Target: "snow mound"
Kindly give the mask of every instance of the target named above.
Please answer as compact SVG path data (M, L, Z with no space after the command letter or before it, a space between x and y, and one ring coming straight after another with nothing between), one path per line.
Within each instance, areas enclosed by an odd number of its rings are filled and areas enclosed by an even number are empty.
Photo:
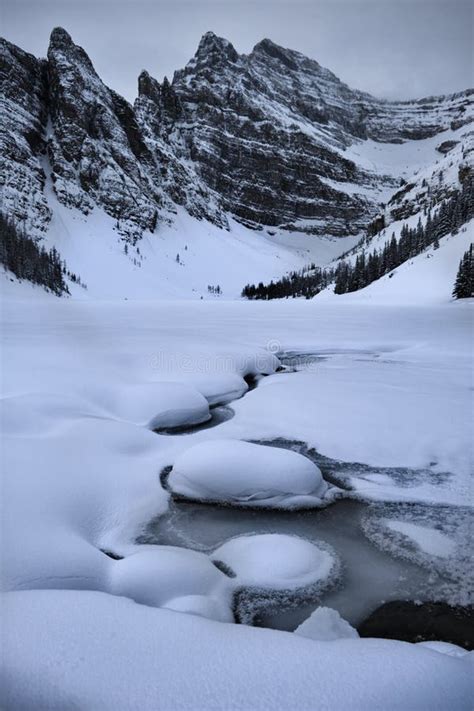
M242 535L231 539L214 551L212 557L227 564L236 574L235 583L246 586L255 586L277 590L288 590L313 585L329 578L334 568L335 560L328 550L319 547L302 538L281 534Z
M285 508L308 508L322 505L328 488L318 467L307 458L293 451L229 439L203 442L188 449L176 459L168 480L172 492L193 499L218 502L239 506Z
M141 604L156 607L166 607L183 612L187 612L222 621L234 621L230 606L231 595L227 591L228 579L204 554L182 548L167 546L153 546L147 549L142 550L114 563L111 567L110 578L110 587L113 594L130 598Z
M207 421L210 417L208 401L198 390L187 384L176 382L149 382L124 386L119 389L108 404L108 408L114 416L129 422L152 429L169 428L198 424Z
M242 376L236 373L207 373L204 375L192 375L192 383L207 400L210 406L221 405L227 404L247 393L248 385Z
M314 640L327 641L332 641L337 639L350 638L359 638L358 632L345 620L340 615L336 610L326 607L318 607L307 619L296 628L294 633Z
M70 396L45 398L45 410L41 409L41 396L34 394L2 399L2 424L5 428L2 445L2 495L9 504L2 513L2 589L64 587L108 590L108 578L111 560L100 549L119 551L132 541L141 530L144 522L166 511L169 497L157 484L157 467L160 463L159 437L144 429L99 417L94 409L86 410L83 400Z

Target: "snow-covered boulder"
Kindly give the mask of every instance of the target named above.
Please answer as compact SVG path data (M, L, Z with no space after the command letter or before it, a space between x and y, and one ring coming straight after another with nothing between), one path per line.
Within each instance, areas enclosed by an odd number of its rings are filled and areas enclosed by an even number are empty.
M190 385L178 382L148 382L123 386L114 394L109 403L106 402L107 409L116 417L150 429L171 428L198 424L210 420L209 405L205 397L196 389Z
M230 372L224 373L210 373L200 374L193 373L189 375L189 381L206 399L210 406L227 404L243 396L248 391L248 385L244 378L237 373Z
M329 551L301 538L282 534L257 534L240 536L229 540L214 551L212 558L223 562L230 567L236 575L234 582L239 585L269 588L275 590L287 590L309 586L327 580L335 569L336 561Z
M187 498L222 503L237 506L286 508L307 508L321 506L328 488L318 467L307 458L293 451L235 440L226 439L203 442L188 449L175 460L168 482L172 492Z
M360 638L357 630L350 625L347 621L343 619L337 611L331 608L325 607L318 607L307 619L296 628L295 633L301 636L316 640L325 641L332 641L337 639L350 638Z
M114 594L128 597L139 603L155 607L165 607L222 621L234 621L231 609L231 594L228 583L228 579L211 561L205 554L181 548L169 546L152 546L113 563L110 572L110 589Z

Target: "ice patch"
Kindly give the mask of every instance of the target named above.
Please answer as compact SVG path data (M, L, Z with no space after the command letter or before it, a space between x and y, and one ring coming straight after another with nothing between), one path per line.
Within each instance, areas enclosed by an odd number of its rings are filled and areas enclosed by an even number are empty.
M452 605L470 606L473 602L474 572L472 552L472 541L473 511L470 507L430 506L420 504L398 503L372 504L362 522L362 527L365 534L375 545L393 555L416 563L429 571L428 581L432 589L436 591L436 599L445 601Z
M444 534L437 530L416 524L400 521L385 519L384 523L392 530L401 533L415 542L423 552L433 556L448 557L454 553L456 546L455 542Z

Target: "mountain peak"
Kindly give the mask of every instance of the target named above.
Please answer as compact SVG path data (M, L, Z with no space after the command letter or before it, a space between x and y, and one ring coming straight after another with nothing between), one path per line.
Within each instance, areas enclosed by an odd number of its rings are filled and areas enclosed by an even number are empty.
M139 96L145 96L151 99L157 103L161 100L161 87L158 81L153 77L145 70L142 70L138 78L138 90Z
M55 27L51 33L48 51L48 58L50 58L64 54L74 62L79 62L86 66L91 71L95 73L93 65L88 55L83 48L75 44L69 33L63 27Z
M50 36L50 46L56 47L63 46L61 47L70 46L74 46L74 43L69 33L63 28L58 26L53 29Z
M216 35L213 31L208 31L201 38L195 57L199 60L210 58L211 56L213 63L218 59L224 59L233 62L237 61L239 55L231 43L226 39Z
M284 48L267 38L265 38L256 44L252 51L251 55L265 55L278 60L290 69L295 70L298 68L297 58L299 53L289 49Z

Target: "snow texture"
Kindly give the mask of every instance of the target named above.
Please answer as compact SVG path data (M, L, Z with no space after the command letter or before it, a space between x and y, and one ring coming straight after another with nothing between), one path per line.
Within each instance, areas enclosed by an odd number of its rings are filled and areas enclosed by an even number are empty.
M368 711L409 709L413 711L470 711L472 698L472 666L469 654L458 659L421 646L381 639L342 639L329 643L306 639L294 634L237 625L227 625L170 611L138 605L127 599L96 592L51 590L10 593L1 601L4 632L2 691L3 707L9 710L47 708L51 711L63 711L76 708L130 711L134 709L168 711L177 707L185 711L211 709L260 710L270 708L280 711L321 708L336 711L347 708L348 698L352 709Z

